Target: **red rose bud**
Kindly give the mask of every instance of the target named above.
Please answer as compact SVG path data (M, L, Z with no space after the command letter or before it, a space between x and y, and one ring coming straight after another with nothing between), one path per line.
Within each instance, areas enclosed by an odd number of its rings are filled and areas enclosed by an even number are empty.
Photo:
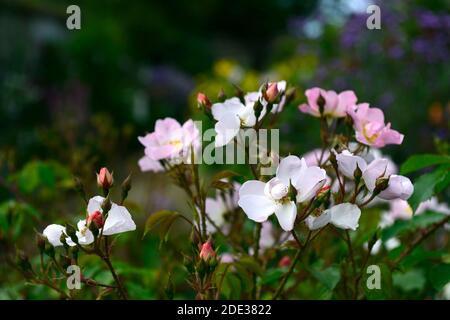
M273 103L277 98L279 93L278 86L276 82L272 82L274 83L269 83L265 92L265 98L269 103Z
M92 213L87 215L86 224L88 227L90 226L93 221L97 227L100 228L104 225L103 217L101 212L99 211L95 211Z
M286 255L287 256L283 256L280 260L278 264L279 267L289 267L291 263L291 261L290 257Z
M200 255L199 255L202 260L207 261L212 258L215 257L216 254L212 246L212 244L210 240L209 240L201 246Z
M102 213L100 211L96 211L92 213L87 217L87 226L91 226L90 225L93 221L98 228L102 228L104 224Z
M108 189L112 186L114 181L112 172L111 174L106 167L102 167L97 175L97 182L98 186L103 188L104 189Z
M199 108L211 109L212 104L208 97L203 93L199 92L197 95L197 101Z

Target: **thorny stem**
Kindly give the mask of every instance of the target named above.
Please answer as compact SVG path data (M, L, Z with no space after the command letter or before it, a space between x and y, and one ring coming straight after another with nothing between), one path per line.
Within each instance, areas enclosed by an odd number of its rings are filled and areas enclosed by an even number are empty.
M300 247L297 251L291 264L288 271L287 271L282 280L280 284L272 298L272 300L276 300L282 292L286 284L288 279L293 272L296 265L302 254L302 253L310 242L310 240L312 232L310 231L307 236L307 238L304 245L301 245L301 243L299 243ZM294 236L295 232L293 232Z

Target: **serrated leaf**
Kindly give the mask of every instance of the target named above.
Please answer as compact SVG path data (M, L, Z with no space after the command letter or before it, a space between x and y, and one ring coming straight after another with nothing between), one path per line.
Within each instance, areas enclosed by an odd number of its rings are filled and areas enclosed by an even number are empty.
M450 164L450 156L441 155L425 154L420 155L414 155L405 161L402 165L400 170L400 174L404 175L405 174L419 170L428 167L439 164L446 164L444 163Z

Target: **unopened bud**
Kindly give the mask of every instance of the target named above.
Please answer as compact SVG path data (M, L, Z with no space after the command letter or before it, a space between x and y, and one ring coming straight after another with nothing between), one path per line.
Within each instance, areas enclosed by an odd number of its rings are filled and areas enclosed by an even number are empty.
M128 196L128 194L131 189L131 174L128 175L128 176L123 182L121 186L122 192L122 203L125 201Z
M286 255L287 256L283 256L280 260L278 264L278 266L282 268L285 267L289 267L291 263L291 261L290 257Z
M197 99L198 107L201 109L205 109L207 110L211 108L212 104L210 100L209 99L206 94L199 92L197 95Z
M276 82L272 82L267 85L267 88L264 93L264 97L267 102L272 103L277 99L279 94L278 85Z
M109 172L107 168L105 167L102 167L97 175L97 182L98 186L104 189L104 190L108 190L113 184L114 180L113 178L113 174Z
M212 258L214 258L216 254L212 246L212 244L211 240L206 241L201 247L200 253L199 255L202 260L207 261Z
M88 215L86 223L89 228L92 223L98 228L102 228L104 224L104 221L103 216L101 212L97 210L92 213Z

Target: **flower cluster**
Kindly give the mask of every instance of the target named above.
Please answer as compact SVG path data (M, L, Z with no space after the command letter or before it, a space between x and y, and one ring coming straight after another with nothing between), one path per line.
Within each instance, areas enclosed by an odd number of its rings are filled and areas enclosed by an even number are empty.
M307 98L307 103L299 105L299 111L310 114L316 117L323 117L340 118L350 116L353 121L353 127L355 131L356 140L361 143L372 147L381 148L388 144L401 144L403 140L403 135L392 129L390 123L385 124L384 115L381 109L375 108L370 108L368 103L361 103L357 104L357 97L353 91L344 91L338 94L334 91L329 91L319 88L312 88L305 91L305 95Z

